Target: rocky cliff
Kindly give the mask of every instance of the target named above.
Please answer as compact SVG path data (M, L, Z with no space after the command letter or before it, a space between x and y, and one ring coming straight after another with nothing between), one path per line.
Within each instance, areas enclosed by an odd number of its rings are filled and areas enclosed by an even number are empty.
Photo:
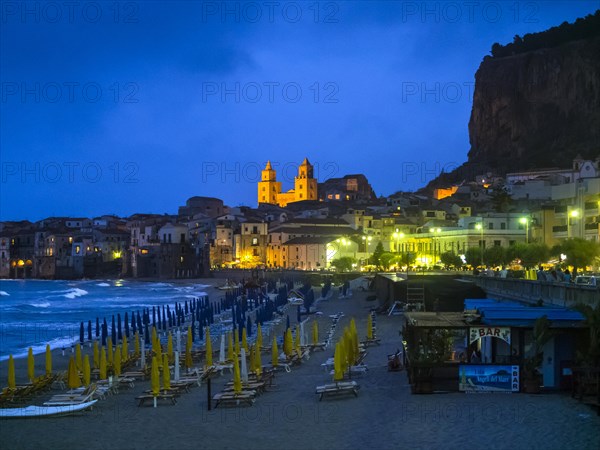
M489 166L502 173L539 167L569 167L577 154L585 158L594 159L600 155L600 37L568 43L555 48L543 49L502 58L485 58L475 76L476 82L469 128L471 148L468 155L468 163Z
M571 24L564 24L544 32L515 38L515 43L504 46L495 43L491 50L495 56L486 56L476 72L472 111L469 123L470 148L467 163L450 173L445 173L429 184L424 190L472 179L476 175L490 171L501 176L509 172L548 167L570 167L577 154L587 159L600 158L600 27L595 26L600 20L600 12Z

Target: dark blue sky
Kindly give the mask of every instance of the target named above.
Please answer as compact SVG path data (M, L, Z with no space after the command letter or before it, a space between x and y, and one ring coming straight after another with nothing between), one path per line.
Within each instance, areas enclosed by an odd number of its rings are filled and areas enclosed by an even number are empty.
M79 2L72 6L54 2L2 2L0 29L0 120L1 172L0 220L37 219L52 215L91 216L107 213L126 215L136 212L173 213L190 195L220 196L228 205L256 205L256 180L267 159L273 160L285 189L291 188L296 167L306 155L313 164L319 180L351 173L365 173L378 195L420 188L444 168L448 171L465 161L469 148L468 129L474 73L494 42L507 43L517 34L540 31L595 11L598 1L484 2L237 2L213 2Z

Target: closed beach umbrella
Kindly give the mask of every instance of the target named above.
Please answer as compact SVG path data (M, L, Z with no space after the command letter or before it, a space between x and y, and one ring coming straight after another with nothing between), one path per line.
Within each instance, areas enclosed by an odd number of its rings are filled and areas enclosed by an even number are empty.
M279 354L277 346L277 342L275 334L273 336L271 354L272 352L272 366L277 368L278 364L278 360Z
M256 372L255 371L255 355L254 357L255 349L255 345L251 345L250 347L249 356L249 371L252 373Z
M117 336L115 320L114 314L112 317L111 330L111 336L112 342L116 344L117 342Z
M101 342L102 346L106 346L107 340L107 327L105 322L102 326L101 333L102 331Z
M262 361L260 347L256 346L255 345L254 358L254 366L255 372L257 376L260 376L262 371Z
M131 321L131 326L132 332L134 335L137 331L137 326L136 317L134 312L132 312Z
M189 370L192 366L193 364L191 352L192 348L192 339L191 332L188 327L187 342L186 340L185 367Z
M48 343L46 346L45 363L46 376L47 375L51 375L52 373L52 355L51 351L50 346Z
M31 382L33 382L35 378L35 363L32 349L33 348L29 347L28 352L28 365L27 363L28 371L28 377Z
M99 374L99 378L102 380L107 379L107 359L105 347L102 347L100 351L100 359Z
M163 358L163 363L162 367L163 377L163 388L168 391L171 387L170 380L170 370L169 366L168 355L164 353Z
M157 338L157 334L156 327L153 326L152 328L151 337L152 350L155 351L156 351L155 347L157 344L156 345Z
M260 322L257 326L257 332L256 343L258 352L260 352L263 346L263 339L261 327Z
M173 344L172 335L170 331L168 335L167 346L167 355L170 363L171 362L172 362L174 358L173 348Z
M93 362L94 368L99 368L100 360L99 350L98 343L96 340L93 345Z
M368 315L367 324L367 339L373 340L373 333L372 318L371 314Z
M341 346L339 342L336 345L334 356L334 378L333 376L334 381L338 381L343 379L342 358Z
M115 342L120 342L122 339L122 325L120 313L118 313L117 316L117 339L119 339Z
M241 377L239 363L238 358L236 357L233 362L234 368L234 373L233 384L234 392L237 394L241 393L242 389Z
M12 355L9 355L8 368L8 388L12 390L16 389L16 384L15 371L14 360Z
M248 337L251 337L252 335L252 323L250 317L250 316L247 317L247 321L246 328Z
M83 369L83 362L81 350L81 345L76 343L75 348L75 359L76 367L78 371L82 371Z
M227 359L228 360L232 362L235 356L234 351L233 341L233 338L231 333L227 333L228 344Z
M140 355L140 344L139 333L140 332L136 331L134 337L134 353L136 356L136 357Z
M225 362L225 334L221 334L220 337L219 359L220 364Z
M293 342L291 330L290 328L287 328L285 335L284 342L284 352L288 358L292 356L293 348Z
M316 320L313 322L312 333L312 341L313 345L317 345L318 343L318 324Z
M75 361L73 357L70 357L68 369L67 386L71 389L75 389L80 387L81 383L78 372L75 365Z
M151 387L152 393L154 397L154 407L156 407L156 398L160 392L160 377L159 372L158 361L154 355L152 359L151 374Z
M86 354L84 358L83 367L83 381L85 386L89 386L91 381L91 370L90 366L89 355Z
M121 349L121 358L122 362L125 362L128 358L129 357L128 342L127 337L128 336L124 335Z
M240 359L241 365L240 371L242 382L243 380L246 384L248 381L248 369L247 365L246 352L242 347L241 351L241 355Z
M113 352L112 339L109 337L107 340L107 359L108 365L112 365L113 363Z
M100 326L99 319L100 318L96 317L96 329L95 334L96 338L99 338L100 334Z
M92 324L91 320L88 320L88 325L87 329L88 333L88 341L92 341Z
M126 311L124 319L124 327L125 335L128 339L130 335L129 322L128 317L128 313Z
M117 346L114 354L114 358L113 371L115 376L119 377L121 374L121 350L120 346Z
M242 346L245 351L248 352L247 332L247 328L243 328L242 335Z
M84 325L83 321L81 322L80 323L80 344L83 344L84 342Z

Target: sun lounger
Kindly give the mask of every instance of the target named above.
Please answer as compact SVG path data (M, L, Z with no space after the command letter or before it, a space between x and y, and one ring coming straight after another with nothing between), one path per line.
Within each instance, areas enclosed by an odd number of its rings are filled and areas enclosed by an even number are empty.
M352 381L353 382L341 382L319 386L316 387L316 394L319 395L319 401L321 401L325 395L341 395L352 394L357 397L358 393L359 386L356 382Z
M147 376L148 375L144 372L140 371L129 371L124 373L121 375L125 378L131 378L135 380L139 379L140 380L145 380Z
M138 400L138 407L142 406L147 400L153 401L155 397L157 400L169 400L174 406L177 402L176 395L172 394L162 394L162 393L157 396L156 397L152 394L145 394L135 397L136 400Z
M379 346L381 341L382 340L378 338L368 339L368 338L361 342L361 344L365 347L373 346L375 345Z
M241 403L245 403L251 406L254 404L255 398L256 395L254 391L242 391L241 393L229 392L224 392L217 394L212 397L215 402L215 409L220 405L238 406Z
M76 391L71 393L61 394L52 396L49 400L43 403L44 406L53 406L70 405L74 405L88 402L92 400L96 392L97 388L95 384L93 384L81 392Z
M264 382L252 382L242 382L242 389L245 391L254 391L258 395L265 392L266 387ZM233 391L233 381L227 382L224 388L224 392Z

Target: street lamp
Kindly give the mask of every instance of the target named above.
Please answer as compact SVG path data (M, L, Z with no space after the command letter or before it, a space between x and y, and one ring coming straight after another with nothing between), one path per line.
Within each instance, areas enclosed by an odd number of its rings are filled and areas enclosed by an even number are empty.
M525 225L526 227L526 243L528 243L529 237L529 218L523 217L519 219L519 221L520 223Z
M475 228L480 231L480 240L479 244L480 250L480 265L483 266L484 262L483 258L483 254L484 248L483 249L484 244L483 237L483 222L475 224Z
M395 237L396 243L396 254L397 252L399 258L400 254L399 240L404 238L405 237L404 233L400 232L399 231L397 228L396 230L393 234L394 239Z
M371 243L372 239L372 237L370 236L362 236L362 239L364 243L364 245L366 256L366 260L368 264L369 254L369 244Z

